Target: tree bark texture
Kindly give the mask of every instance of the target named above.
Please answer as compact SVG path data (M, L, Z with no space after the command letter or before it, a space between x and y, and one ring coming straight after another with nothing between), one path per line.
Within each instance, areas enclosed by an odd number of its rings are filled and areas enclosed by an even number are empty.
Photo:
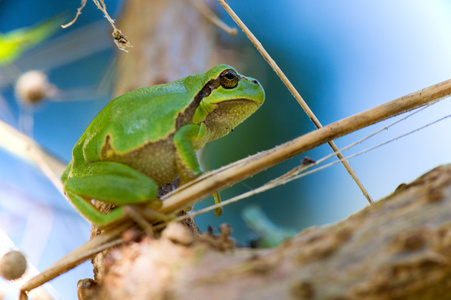
M310 228L274 249L234 249L227 236L217 237L207 234L196 237L186 238L191 233L184 233L185 238L178 238L176 234L165 234L159 239L144 238L141 242L129 244L110 253L104 278L95 299L306 299L451 299L451 164L437 167L409 184L401 184L395 192L336 224Z

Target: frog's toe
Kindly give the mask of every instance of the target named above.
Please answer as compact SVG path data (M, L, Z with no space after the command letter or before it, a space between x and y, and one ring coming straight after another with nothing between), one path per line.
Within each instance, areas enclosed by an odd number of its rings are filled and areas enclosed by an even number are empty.
M146 206L154 210L157 210L161 208L162 206L162 201L160 199L156 198L151 200L147 203L146 202Z

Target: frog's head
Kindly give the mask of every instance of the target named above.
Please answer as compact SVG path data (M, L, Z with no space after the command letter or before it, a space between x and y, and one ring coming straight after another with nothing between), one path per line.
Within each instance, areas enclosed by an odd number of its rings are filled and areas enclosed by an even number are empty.
M256 79L240 75L233 67L226 65L218 65L205 73L206 82L198 94L201 99L193 117L193 122L196 123L204 122L211 134L210 140L214 140L227 134L257 110L264 103L265 94L262 86Z

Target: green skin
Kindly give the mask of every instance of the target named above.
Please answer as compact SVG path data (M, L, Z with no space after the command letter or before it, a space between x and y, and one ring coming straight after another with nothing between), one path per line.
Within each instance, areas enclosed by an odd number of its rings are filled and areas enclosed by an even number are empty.
M180 177L183 185L199 176L202 172L196 152L207 143L226 135L258 109L264 101L264 89L255 79L240 75L229 65L218 65L207 72L193 75L170 83L139 89L125 94L113 100L96 116L74 147L72 160L61 177L66 195L78 211L91 223L101 227L116 221L124 216L124 206L145 203L150 207L157 208L162 205L157 196L159 187ZM90 203L92 198L118 206L109 213L102 213ZM219 201L218 194L214 199Z

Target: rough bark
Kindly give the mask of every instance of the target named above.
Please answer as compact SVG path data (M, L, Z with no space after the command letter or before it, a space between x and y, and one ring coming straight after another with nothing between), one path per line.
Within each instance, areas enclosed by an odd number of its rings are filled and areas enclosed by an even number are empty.
M436 168L409 184L401 184L395 192L336 224L308 229L274 249L233 249L227 238L227 234L217 237L206 234L196 238L177 238L188 234L167 234L159 239L144 239L140 242L131 244L115 250L110 255L105 277L95 299L290 299L451 299L451 163Z

